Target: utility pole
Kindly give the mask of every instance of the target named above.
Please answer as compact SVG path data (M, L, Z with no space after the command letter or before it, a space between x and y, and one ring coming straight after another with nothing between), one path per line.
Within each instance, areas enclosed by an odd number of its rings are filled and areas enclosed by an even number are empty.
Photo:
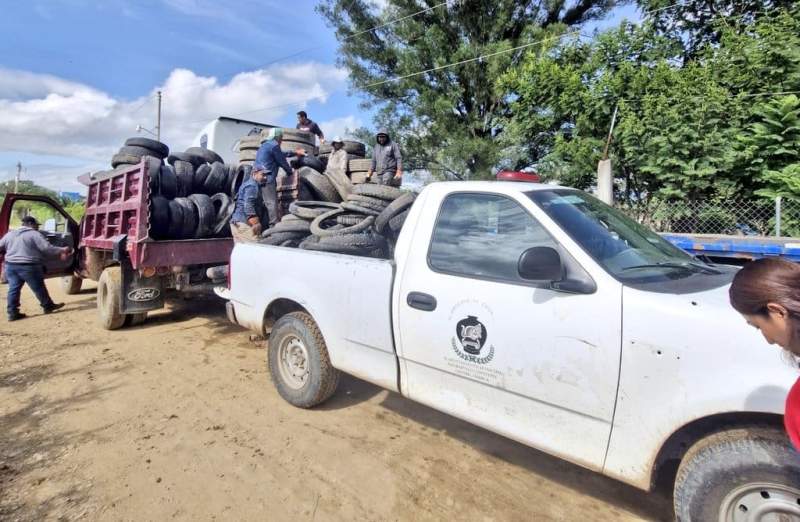
M603 153L603 158L598 162L597 179L597 198L610 205L614 205L613 180L613 175L611 162L608 157L608 152L612 139L618 111L618 104L614 110L611 123Z
M157 92L157 116L156 133L157 141L160 141L161 121L161 109L162 97L162 93L159 89Z
M21 174L22 166L21 162L18 161L17 165L17 169L15 177L14 193L18 193L18 188Z

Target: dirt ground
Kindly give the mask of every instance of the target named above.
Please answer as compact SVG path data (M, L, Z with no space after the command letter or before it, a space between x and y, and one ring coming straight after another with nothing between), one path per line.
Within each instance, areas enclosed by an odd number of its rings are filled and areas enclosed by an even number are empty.
M671 520L670 501L662 494L648 494L505 439L345 375L334 398L321 407L309 411L293 408L277 396L266 371L264 346L249 341L247 332L226 322L223 303L215 298L176 302L167 310L155 313L141 326L110 333L97 326L93 284L78 295L64 297L56 279L48 284L55 299L68 302L61 312L44 317L30 292L23 293L23 311L34 316L11 324L0 318L0 520L415 520L538 521ZM5 306L6 286L1 286L0 298Z

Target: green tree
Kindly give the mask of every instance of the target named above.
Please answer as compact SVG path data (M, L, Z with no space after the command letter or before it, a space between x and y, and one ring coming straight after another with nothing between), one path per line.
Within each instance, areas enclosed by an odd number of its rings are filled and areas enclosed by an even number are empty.
M388 0L384 9L378 11L372 3L364 0L324 0L317 8L333 28L340 43L339 64L348 70L352 89L364 94L364 107L379 109L376 124L388 127L402 144L411 162L438 166L456 175L475 177L487 176L498 162L504 145L497 138L503 134L502 118L509 115L509 98L506 92L498 89L495 80L522 56L523 50L512 50L526 43L559 36L566 27L578 27L587 21L600 18L619 2L615 0L525 0L498 0L490 2L479 0L455 0L444 5L438 0ZM470 61L477 56L500 53L484 60ZM461 61L466 62L449 68L444 66Z

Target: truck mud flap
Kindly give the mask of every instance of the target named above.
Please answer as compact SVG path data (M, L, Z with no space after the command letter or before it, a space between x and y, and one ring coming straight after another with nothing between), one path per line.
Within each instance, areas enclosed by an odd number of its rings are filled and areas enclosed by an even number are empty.
M157 275L147 278L140 276L139 272L133 269L129 262L122 262L122 287L121 312L125 314L130 314L143 312L163 308L165 301L165 294L164 281L163 277Z

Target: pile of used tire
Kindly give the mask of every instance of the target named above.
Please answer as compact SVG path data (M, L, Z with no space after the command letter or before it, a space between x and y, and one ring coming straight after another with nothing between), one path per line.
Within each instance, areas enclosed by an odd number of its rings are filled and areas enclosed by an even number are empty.
M406 192L394 187L369 184L351 185L348 192L341 202L321 201L296 201L290 205L290 212L277 224L263 232L260 242L266 244L379 258L390 258L393 246L416 196L414 192Z
M199 147L191 147L184 152L170 152L166 144L146 138L135 137L126 140L125 144L112 159L112 167L116 169L139 164L143 159L148 162L150 196L150 237L157 239L194 239L230 236L229 222L235 207L235 196L242 182L250 175L251 167L247 165L226 165L221 157L213 151Z

